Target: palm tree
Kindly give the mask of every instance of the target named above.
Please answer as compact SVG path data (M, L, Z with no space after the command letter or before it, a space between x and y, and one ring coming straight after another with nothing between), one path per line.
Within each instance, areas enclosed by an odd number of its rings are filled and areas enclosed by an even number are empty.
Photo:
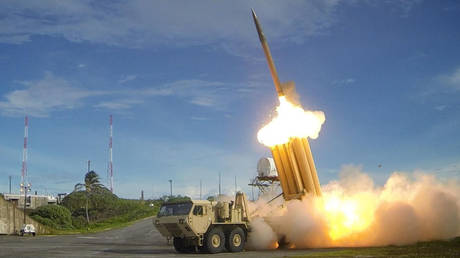
M86 198L86 216L87 222L89 225L89 215L88 211L89 205L89 198L91 194L102 187L102 185L100 182L99 176L96 172L92 171L86 173L84 183L79 183L75 185L75 190L73 191L80 191L84 189Z

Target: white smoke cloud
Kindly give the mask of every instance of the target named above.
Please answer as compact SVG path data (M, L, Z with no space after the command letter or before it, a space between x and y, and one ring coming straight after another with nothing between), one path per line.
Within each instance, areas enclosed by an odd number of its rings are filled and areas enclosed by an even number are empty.
M411 174L396 172L391 175L383 187L376 187L370 177L361 171L361 167L353 166L343 166L340 180L331 182L323 187L323 198L306 197L302 201L296 200L289 201L280 206L263 204L263 200L252 204L253 210L260 206L263 211L256 214L250 235L251 247L259 249L272 249L283 236L290 247L303 248L309 248L343 246L365 246L400 245L423 241L451 238L460 235L460 187L457 179L441 181L434 176L420 172L415 172ZM353 211L351 215L346 212ZM278 238L270 237L274 235Z

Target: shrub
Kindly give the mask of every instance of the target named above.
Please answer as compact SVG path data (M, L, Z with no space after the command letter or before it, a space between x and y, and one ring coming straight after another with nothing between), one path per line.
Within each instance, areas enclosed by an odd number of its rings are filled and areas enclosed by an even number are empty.
M30 217L36 221L42 224L43 225L50 227L54 229L59 229L59 226L52 220L48 218L44 218L38 215L31 215Z
M58 205L46 205L38 208L30 214L32 218L43 224L51 227L57 229L71 229L72 227L71 213L68 209L62 206Z
M83 216L75 216L77 217L72 217L72 223L73 227L78 228L85 228L87 226L87 222L85 217Z
M81 209L79 208L84 208L86 203L86 199L85 192L83 191L76 191L78 192L73 192L65 197L62 201L62 205L68 209L72 213L76 210Z
M174 203L179 202L183 202L190 201L191 199L190 197L186 196L177 195L169 196L165 195L160 198L160 200L163 202Z

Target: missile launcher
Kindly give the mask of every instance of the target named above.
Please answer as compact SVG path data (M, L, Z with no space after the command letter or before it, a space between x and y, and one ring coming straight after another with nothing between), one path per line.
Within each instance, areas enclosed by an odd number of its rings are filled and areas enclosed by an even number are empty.
M270 147L275 164L277 169L281 187L283 191L283 196L285 200L300 199L307 194L319 196L321 195L320 185L310 146L307 138L291 138L287 143L275 145ZM252 9L252 14L259 37L277 93L279 97L285 97L276 69L268 44L257 16Z

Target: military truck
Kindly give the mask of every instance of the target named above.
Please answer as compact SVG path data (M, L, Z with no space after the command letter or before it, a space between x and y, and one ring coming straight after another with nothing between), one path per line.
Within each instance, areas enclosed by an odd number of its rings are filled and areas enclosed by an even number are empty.
M175 250L180 253L195 252L199 252L218 253L226 250L230 252L239 252L243 250L250 230L247 200L245 194L241 192L237 192L234 201L220 201L194 200L177 203L163 203L157 216L153 219L153 223L162 236L166 237L169 241L172 239Z

